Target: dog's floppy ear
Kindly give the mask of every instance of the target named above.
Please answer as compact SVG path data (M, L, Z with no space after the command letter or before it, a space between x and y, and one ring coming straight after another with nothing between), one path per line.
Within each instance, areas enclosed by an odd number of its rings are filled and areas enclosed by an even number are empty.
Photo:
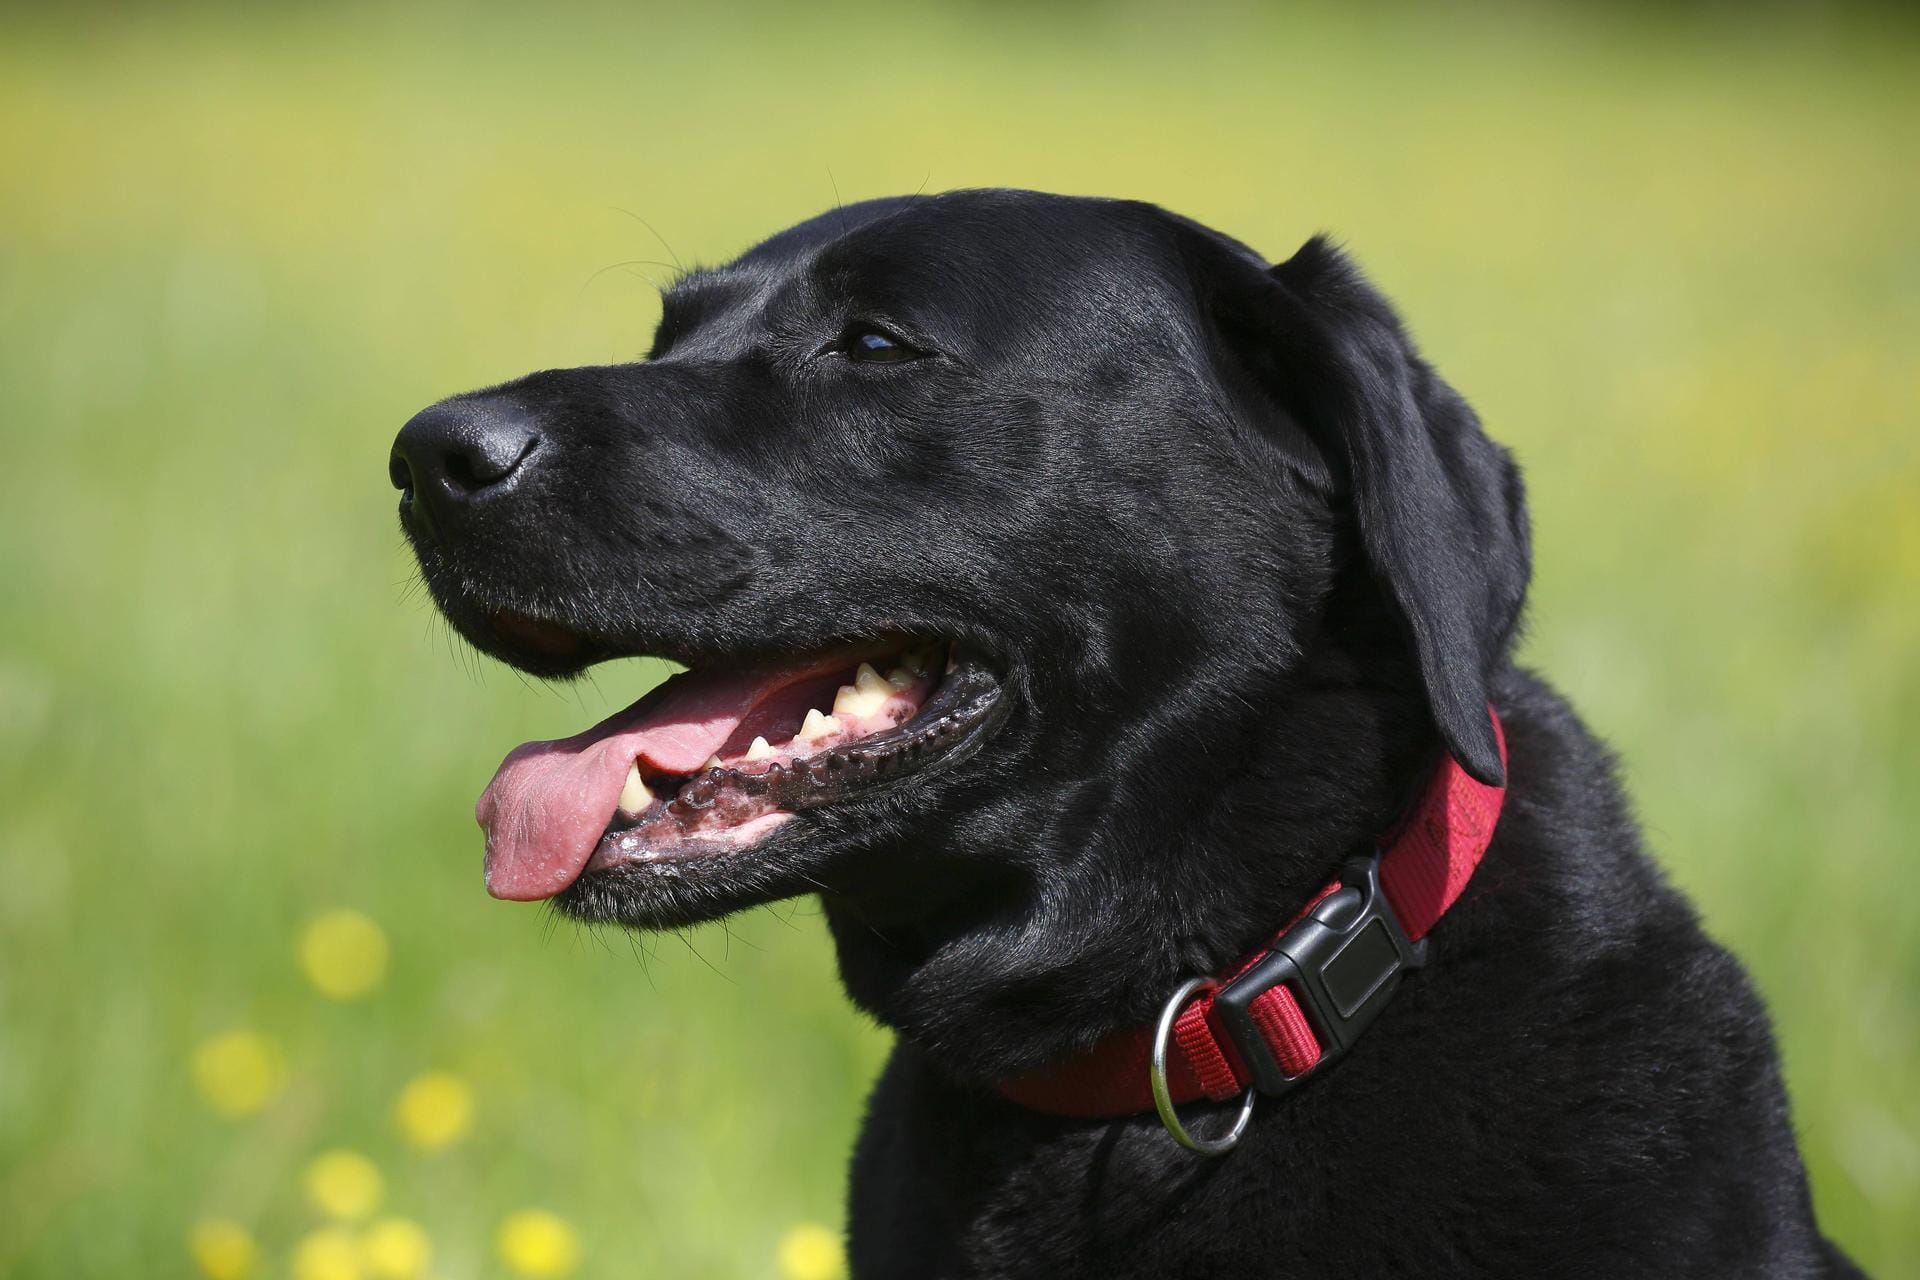
M1390 305L1324 237L1311 240L1287 261L1267 270L1231 243L1215 238L1202 252L1202 297L1231 353L1298 424L1316 439L1332 466L1343 471L1361 542L1373 573L1404 618L1434 721L1448 750L1468 773L1487 784L1505 780L1488 708L1488 684L1516 629L1530 570L1529 533L1521 482L1509 454L1485 435L1469 406L1418 357Z

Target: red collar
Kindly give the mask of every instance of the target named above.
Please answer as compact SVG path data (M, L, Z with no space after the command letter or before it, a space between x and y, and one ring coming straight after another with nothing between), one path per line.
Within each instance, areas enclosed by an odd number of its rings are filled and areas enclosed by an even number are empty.
M1370 856L1354 859L1266 947L1206 980L1172 1018L1165 1072L1172 1103L1229 1100L1251 1088L1269 1094L1282 1092L1341 1053L1386 1003L1405 971L1425 963L1425 935L1458 898L1491 841L1505 790L1476 782L1450 758L1443 759L1416 805ZM1117 1117L1155 1110L1149 1072L1156 1028L1148 1024L1117 1033L1076 1058L1002 1082L1002 1095L1033 1110L1073 1117ZM1507 753L1498 715L1492 717L1503 764Z

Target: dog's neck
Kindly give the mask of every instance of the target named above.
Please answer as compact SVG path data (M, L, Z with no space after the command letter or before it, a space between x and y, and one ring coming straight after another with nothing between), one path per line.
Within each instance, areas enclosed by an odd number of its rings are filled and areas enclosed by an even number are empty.
M1150 796L1148 808L1164 817L1153 823L1094 821L1087 842L1069 855L1116 868L1109 901L1083 902L1061 894L1038 857L1019 878L974 887L939 914L913 920L877 919L846 899L825 899L847 989L856 1002L922 1049L928 1060L958 1079L986 1084L1083 1050L1117 1029L1146 1021L1180 980L1219 968L1291 919L1342 860L1386 829L1416 793L1437 759L1438 741L1410 666L1396 654L1325 642L1261 700L1252 702L1238 769L1206 772L1206 792Z

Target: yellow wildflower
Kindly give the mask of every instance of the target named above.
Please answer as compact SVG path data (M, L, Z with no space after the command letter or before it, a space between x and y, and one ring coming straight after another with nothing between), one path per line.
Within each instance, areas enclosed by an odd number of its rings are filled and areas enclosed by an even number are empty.
M363 1280L364 1273L359 1245L351 1233L343 1228L329 1227L310 1233L297 1243L292 1254L291 1273L293 1280Z
M321 1154L308 1165L304 1175L304 1184L308 1197L322 1212L335 1219L351 1221L366 1217L378 1207L383 1191L383 1179L377 1167L363 1155L347 1150L333 1150Z
M515 1272L541 1280L554 1280L568 1275L578 1266L580 1255L578 1240L570 1225L553 1213L536 1208L515 1212L503 1221L496 1236L496 1247L501 1260Z
M418 1280L425 1275L431 1256L431 1246L427 1234L418 1224L404 1218L390 1217L373 1222L361 1238L361 1250L369 1274L382 1280Z
M258 1259L258 1249L250 1233L237 1223L223 1219L207 1219L196 1224L190 1232L188 1242L189 1251L202 1274L210 1280L247 1280L254 1273Z
M207 1105L221 1115L235 1119L258 1111L277 1097L285 1085L285 1060L277 1044L267 1036L247 1031L233 1031L211 1038L200 1045L193 1056L192 1076Z
M779 1242L776 1255L782 1280L836 1280L844 1274L845 1262L841 1242L837 1234L818 1224L804 1223L795 1226L786 1232Z
M316 916L302 932L298 950L302 968L309 980L324 995L336 1000L352 1000L368 994L383 980L388 960L388 944L385 934L373 920L355 910L339 909Z
M419 1075L407 1085L397 1099L394 1110L395 1123L407 1140L420 1149L438 1150L460 1139L470 1127L473 1108L473 1093L464 1081L451 1073L435 1071Z

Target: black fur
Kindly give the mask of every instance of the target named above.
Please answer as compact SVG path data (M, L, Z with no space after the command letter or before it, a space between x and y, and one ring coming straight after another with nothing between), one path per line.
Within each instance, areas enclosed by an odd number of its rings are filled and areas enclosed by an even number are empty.
M1272 268L1239 243L1143 204L991 191L871 202L821 215L673 288L647 363L543 373L435 408L465 431L515 424L475 457L519 456L518 470L477 499L409 523L429 585L450 618L481 648L542 675L640 651L711 664L893 633L955 638L991 658L1013 699L1013 715L977 757L905 795L808 812L755 850L693 866L680 878L592 874L560 900L576 916L657 927L818 889L851 997L900 1034L853 1161L850 1252L857 1277L1850 1275L1815 1226L1762 1003L1644 854L1606 753L1558 698L1509 660L1529 571L1526 511L1516 469L1462 400L1417 357L1386 301L1323 239ZM1093 1123L1031 1114L996 1097L993 1083L1149 1019L1182 978L1215 970L1274 932L1347 855L1389 825L1445 749L1482 780L1500 778L1488 702L1510 738L1506 813L1480 872L1432 936L1433 954L1349 1056L1286 1098L1262 1102L1239 1149L1210 1162L1176 1148L1152 1116ZM924 355L899 364L856 364L835 345L855 322L879 324ZM537 646L494 623L503 608L561 627L570 640Z

